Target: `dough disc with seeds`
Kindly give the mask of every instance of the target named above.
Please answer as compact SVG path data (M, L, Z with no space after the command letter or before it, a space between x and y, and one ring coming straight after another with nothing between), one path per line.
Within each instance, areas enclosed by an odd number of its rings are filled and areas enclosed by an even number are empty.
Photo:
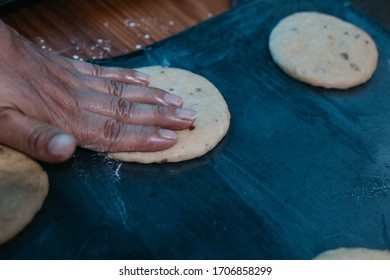
M33 218L41 207L45 199L48 192L48 177L39 164L23 154L7 147L0 145L0 244L4 243L9 240L22 230Z
M349 23L332 16L315 12L301 12L289 16L281 20L271 32L269 40L269 48L273 59L278 66L286 73L296 79L312 85L328 88L346 89L364 83L371 78L377 66L378 56L378 52L374 41L366 32Z
M197 111L198 115L193 127L189 129L178 131L179 139L177 143L172 147L163 151L153 152L131 152L109 153L108 156L121 160L130 162L149 163L154 163L177 162L188 160L202 156L215 147L227 133L230 123L230 114L226 103L223 97L216 87L203 77L188 71L180 69L157 66L151 66L137 69L138 71L146 73L150 76L149 86L162 89L182 97L184 102L184 107Z
M390 251L383 250L376 250L364 248L339 248L337 249L329 250L322 253L314 258L317 260L390 260Z

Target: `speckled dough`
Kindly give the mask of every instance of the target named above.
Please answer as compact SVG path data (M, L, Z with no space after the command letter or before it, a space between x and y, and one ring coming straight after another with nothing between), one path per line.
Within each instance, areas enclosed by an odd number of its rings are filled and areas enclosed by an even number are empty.
M177 143L172 147L166 150L155 152L138 152L108 153L110 157L130 162L151 163L179 162L199 157L205 154L215 147L227 133L230 123L230 114L226 102L216 87L206 79L198 75L188 71L180 69L157 66L136 69L150 75L150 81L149 86L162 89L182 97L184 102L184 107L197 111L198 113L194 126L189 129L178 131L179 139Z
M22 230L32 219L37 212L41 207L44 200L48 192L48 179L47 174L41 169L40 165L25 155L4 146L0 145L0 244L4 243L9 240Z
M315 257L315 260L390 260L390 251L382 250L384 251L364 248L337 248L339 249L330 250L326 251Z
M378 56L378 52L374 41L366 32L349 23L332 16L314 12L302 12L294 14L282 19L272 31L269 40L269 48L272 56L275 62L284 72L298 80L316 86L328 88L346 89L364 83L371 78L377 66Z

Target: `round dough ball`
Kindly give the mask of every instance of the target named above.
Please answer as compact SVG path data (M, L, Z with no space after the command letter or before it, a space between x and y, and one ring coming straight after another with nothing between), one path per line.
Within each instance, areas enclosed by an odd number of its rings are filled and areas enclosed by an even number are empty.
M151 66L137 69L138 71L146 73L150 76L149 86L162 89L182 97L184 103L183 107L197 111L197 118L193 126L189 129L178 131L179 139L177 143L172 147L163 151L151 152L131 152L109 153L108 156L127 162L154 163L178 162L188 160L202 156L215 147L227 133L230 123L230 113L223 97L216 87L203 77L188 71L180 69L157 66Z
M0 145L0 244L7 242L24 228L32 219L41 207L48 193L48 177L39 164L23 154L7 147Z
M269 48L273 59L278 66L287 74L300 81L316 86L327 88L346 89L364 83L371 78L377 66L378 56L377 48L374 41L366 32L347 22L332 16L315 12L301 12L289 16L281 20L271 32L269 40Z

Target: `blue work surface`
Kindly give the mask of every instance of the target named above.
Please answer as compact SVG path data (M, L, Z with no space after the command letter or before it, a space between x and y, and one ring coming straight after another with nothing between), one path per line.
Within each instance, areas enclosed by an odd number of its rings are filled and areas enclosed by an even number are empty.
M130 55L98 62L103 65L129 67L160 65L183 68L204 76L218 87L226 100L232 115L230 131L216 149L203 157L183 163L146 165L118 162L87 150L79 149L70 161L59 165L43 164L50 177L50 192L41 210L32 222L15 239L0 247L0 258L9 259L310 259L325 250L340 247L364 247L390 250L390 33L343 2L318 0L270 1L263 0L240 6L189 30ZM272 61L267 45L270 31L280 19L292 13L306 10L314 10L338 16L357 25L372 35L377 44L380 55L377 71L369 82L353 89L343 91L322 89L303 84L285 75Z

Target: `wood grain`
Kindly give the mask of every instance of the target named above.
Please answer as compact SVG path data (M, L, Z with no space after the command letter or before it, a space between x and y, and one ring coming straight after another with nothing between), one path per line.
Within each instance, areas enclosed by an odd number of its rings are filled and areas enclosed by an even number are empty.
M177 33L223 12L229 9L229 0L199 0L195 1L185 0L115 0L111 1L105 0L96 1L90 0L53 0L51 1L31 1L1 8L1 19L42 48L69 57L82 60L115 56L133 51Z

